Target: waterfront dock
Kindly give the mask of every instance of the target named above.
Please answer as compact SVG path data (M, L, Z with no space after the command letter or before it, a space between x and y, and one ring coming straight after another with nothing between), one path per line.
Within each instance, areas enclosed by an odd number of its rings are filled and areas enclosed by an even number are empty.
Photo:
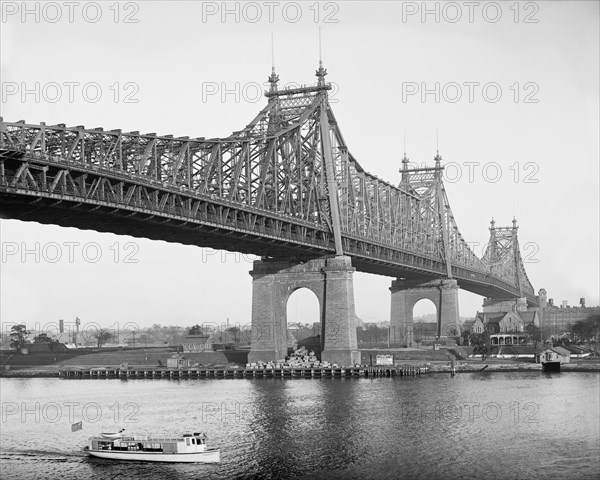
M367 366L345 367L313 367L291 368L240 368L196 367L179 369L159 367L153 368L139 368L131 367L124 369L117 367L112 368L62 369L58 370L59 378L69 379L217 379L280 378L367 378L390 377L413 377L429 373L429 366L408 366Z

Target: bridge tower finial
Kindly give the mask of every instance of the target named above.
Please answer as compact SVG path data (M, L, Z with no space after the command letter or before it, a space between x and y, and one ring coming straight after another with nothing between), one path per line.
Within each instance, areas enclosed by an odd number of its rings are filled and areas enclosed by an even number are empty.
M513 226L513 230L516 230L518 228L517 225L517 221L515 217L514 216L512 222Z
M404 155L402 159L402 166L399 171L402 175L402 181L403 183L408 182L409 178L408 169L409 163L409 159L406 154L406 132L404 129Z
M490 223L491 225L490 230L495 230L495 221L493 217L492 218Z
M441 178L442 167L441 164L442 156L440 155L438 150L436 150L436 154L434 158L435 162L435 174L436 178Z
M435 167L440 169L442 157L439 153L439 140L438 129L436 129L436 154L434 158L434 159L436 163Z
M325 86L325 81L324 77L327 75L327 71L323 66L322 56L321 43L321 28L319 25L319 68L316 72L316 76L318 77L318 86Z
M270 84L270 92L276 92L277 90L277 84L279 80L279 76L276 74L275 70L275 66L274 43L273 34L272 32L271 37L272 68L272 72L271 74L268 78L268 80Z

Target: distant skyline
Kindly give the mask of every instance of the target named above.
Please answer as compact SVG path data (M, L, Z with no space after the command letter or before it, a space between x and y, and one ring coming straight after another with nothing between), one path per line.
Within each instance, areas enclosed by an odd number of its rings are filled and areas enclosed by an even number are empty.
M349 149L367 171L397 185L404 147L411 162L432 164L438 143L446 170L446 190L461 233L481 258L493 217L497 226L509 226L516 216L526 271L536 291L544 287L557 304L577 305L582 296L589 306L599 305L599 189L599 2L536 2L500 4L500 19L491 7L469 13L467 4L458 2L461 18L444 3L431 2L432 14L420 12L421 2L357 2L283 3L270 19L267 3L258 2L260 15L245 4L230 4L233 14L221 12L221 2L127 2L102 4L98 22L91 8L75 12L71 23L67 9L55 23L56 13L40 6L39 17L3 12L1 38L2 117L7 121L59 123L194 137L224 137L248 124L267 103L262 95L271 68L271 33L275 40L275 67L281 83L313 84L318 63L318 25L322 27L322 55L328 81L335 85L329 98ZM185 326L209 322L250 323L252 256L70 228L0 218L0 313L3 333L9 324L64 321L124 325L132 321L144 329L154 323ZM356 314L365 322L389 321L391 278L355 273ZM288 305L288 321L318 322L317 299L303 289L293 294ZM461 290L459 294L461 317L474 317L484 298ZM434 312L433 304L418 304L414 316Z

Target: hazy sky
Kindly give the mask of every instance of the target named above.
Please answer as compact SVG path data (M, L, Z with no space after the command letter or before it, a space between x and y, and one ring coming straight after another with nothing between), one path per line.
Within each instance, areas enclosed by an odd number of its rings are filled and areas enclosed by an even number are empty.
M480 257L488 239L490 218L494 217L498 226L508 226L515 215L527 271L536 292L543 287L557 303L565 298L572 306L585 296L588 305L599 304L599 11L598 2L428 2L424 13L422 2L232 2L225 5L221 2L109 2L75 2L71 10L62 3L31 2L24 13L21 2L2 2L1 47L2 114L6 121L46 122L194 137L223 137L246 126L266 103L261 93L271 68L271 33L275 39L275 64L281 83L312 84L318 61L318 25L322 30L322 57L334 87L330 100L350 151L369 172L397 184L405 131L407 153L413 163L432 162L439 130L439 149L447 168L446 187L460 230ZM155 323L187 325L206 322L250 322L251 259L234 253L209 251L197 247L0 219L2 249L0 313L4 331L16 322L26 322L29 328L60 320L122 326L131 321L142 327ZM389 320L391 278L356 273L354 282L357 315L365 321ZM317 300L310 292L298 291L289 302L289 321L317 321ZM482 297L460 292L460 315L472 316L481 305ZM433 306L418 304L415 314L433 312Z

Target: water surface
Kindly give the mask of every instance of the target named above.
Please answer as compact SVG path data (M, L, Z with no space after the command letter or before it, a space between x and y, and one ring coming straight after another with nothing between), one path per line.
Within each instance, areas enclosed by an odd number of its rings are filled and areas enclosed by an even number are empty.
M417 378L361 379L151 380L81 380L0 378L2 408L0 473L3 479L38 478L124 478L157 479L300 478L513 479L599 478L600 470L599 374L593 373L544 374L539 372L478 373L450 376L434 374ZM222 461L219 465L130 463L87 458L81 451L88 437L118 424L132 433L165 435L205 430L210 445L221 447ZM82 420L83 430L71 433L71 423Z

